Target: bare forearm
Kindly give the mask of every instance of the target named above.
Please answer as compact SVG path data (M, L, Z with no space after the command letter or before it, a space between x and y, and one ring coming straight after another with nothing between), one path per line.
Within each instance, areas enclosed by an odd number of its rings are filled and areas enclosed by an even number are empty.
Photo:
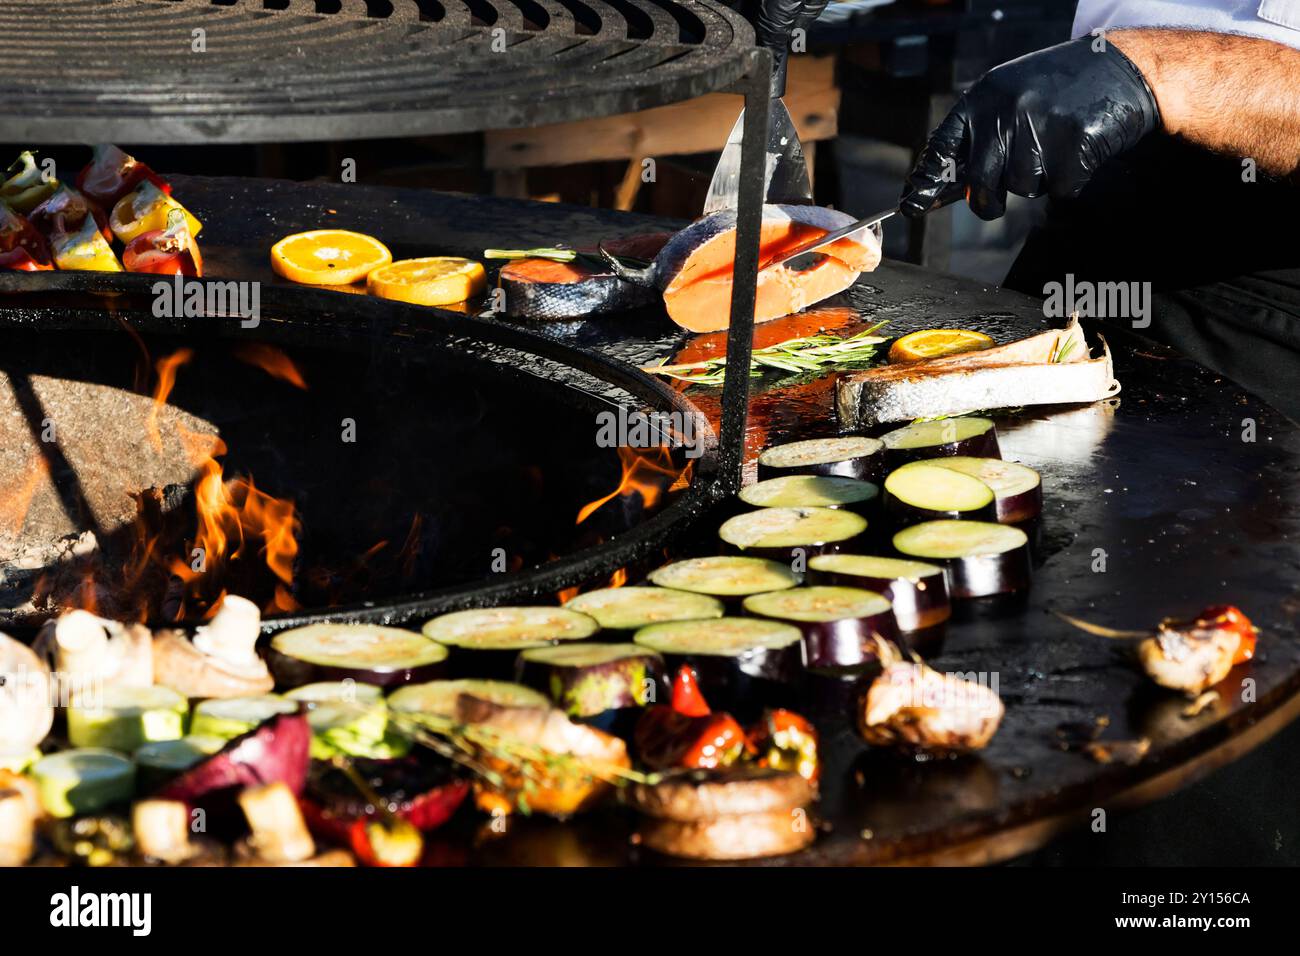
M1206 148L1254 160L1260 170L1279 176L1292 176L1300 172L1300 51L1267 40L1231 35L1175 30L1112 30L1105 35L1140 69L1156 98L1165 131Z

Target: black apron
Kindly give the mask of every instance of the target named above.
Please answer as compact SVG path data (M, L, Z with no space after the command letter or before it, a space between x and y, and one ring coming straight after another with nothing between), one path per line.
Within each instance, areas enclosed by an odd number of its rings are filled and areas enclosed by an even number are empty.
M1219 156L1157 134L1102 168L1077 200L1050 202L1047 224L1032 231L1005 281L1007 287L1042 297L1049 282L1065 283L1069 273L1076 282L1151 282L1151 325L1136 332L1171 346L1262 397L1292 419L1300 420L1300 184L1271 180L1258 171L1252 183L1241 158ZM1131 319L1110 318L1130 328Z

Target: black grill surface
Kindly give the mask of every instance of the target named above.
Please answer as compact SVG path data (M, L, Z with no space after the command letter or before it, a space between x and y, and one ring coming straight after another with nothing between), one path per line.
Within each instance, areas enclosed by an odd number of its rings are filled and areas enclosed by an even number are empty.
M648 108L725 88L745 74L754 53L752 29L738 14L714 0L0 0L0 140L42 142L258 142L418 135L528 126Z

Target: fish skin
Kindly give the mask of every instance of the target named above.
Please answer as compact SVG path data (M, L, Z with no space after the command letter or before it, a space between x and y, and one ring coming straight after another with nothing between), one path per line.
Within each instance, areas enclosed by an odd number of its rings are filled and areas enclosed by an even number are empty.
M1090 403L1117 395L1120 387L1114 376L1111 352L1103 340L1103 355L1091 359L1078 322L1073 322L1064 330L1055 330L989 350L970 352L903 365L891 365L841 376L836 385L837 410L842 428L848 430L883 423L944 415L957 415L990 409L1051 404ZM1056 347L1067 340L1075 343L1063 361L1050 361Z
M518 280L503 272L498 284L505 290L505 314L513 318L552 321L582 318L650 305L657 298L652 290L644 289L623 281L611 273L595 273L579 281L564 283L550 283Z

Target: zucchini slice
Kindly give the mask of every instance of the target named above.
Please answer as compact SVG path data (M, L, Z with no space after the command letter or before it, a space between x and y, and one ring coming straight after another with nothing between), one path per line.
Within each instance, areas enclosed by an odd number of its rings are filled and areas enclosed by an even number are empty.
M298 702L275 695L259 695L243 697L209 699L195 704L191 725L191 734L229 740L248 732L264 722L279 714L294 713L298 712Z
M666 621L712 619L722 617L725 612L722 603L704 594L658 587L625 587L597 589L580 595L565 603L566 608L584 614L597 621L601 628L609 630L635 630L648 625Z
M942 520L922 523L900 531L893 539L893 547L903 555L937 562L945 567L950 596L962 598L979 597L1013 592L1029 587L1030 570L1028 539L1025 532L1013 526L979 521Z
M739 598L750 594L796 587L800 579L787 565L761 558L730 556L717 556L683 560L662 567L650 573L649 580L660 587L710 595L722 598Z
M551 701L573 718L592 718L613 710L643 706L655 700L664 678L663 660L659 654L636 644L605 644L589 643L538 648L522 651L519 660L520 682L547 693Z
M512 682L489 680L464 679L439 681L410 685L394 691L387 699L389 709L394 712L450 717L456 714L459 697L466 695L503 706L518 707L546 707L550 702L545 695L531 688Z
M765 508L732 517L723 523L719 530L719 537L728 545L738 550L780 560L789 560L796 549L812 554L836 551L863 534L869 526L865 518L848 511L823 508Z
M107 749L131 753L144 744L153 741L176 739L184 735L190 705L185 697L169 688L157 685L142 687L119 687L109 685L96 693L79 695L71 701L67 709L67 726L68 740L74 747Z
M305 704L308 708L306 717L313 734L311 752L312 759L325 760L340 755L373 759L391 759L405 755L410 750L410 742L405 737L389 733L387 707L379 687L350 681L320 682L293 689L284 696L292 702Z
M943 567L935 564L897 558L844 554L829 554L812 557L808 565L808 581L816 585L840 585L878 591L890 600L897 626L901 632L913 632L940 625L952 615Z
M802 634L805 666L819 668L853 666L878 658L875 636L895 640L898 632L890 601L879 593L865 589L837 586L812 586L789 591L757 595L744 599L745 612L758 617L795 624Z
M895 465L914 460L944 456L969 456L1000 457L994 422L988 418L964 416L916 422L891 431L882 436L887 458Z
M992 520L996 518L995 496L992 489L977 478L959 471L920 462L898 468L887 477L884 484L886 511L900 523L944 519L970 518L977 520Z
M384 687L430 679L441 675L448 652L444 646L419 633L403 629L363 624L323 623L288 630L276 635L271 642L268 661L279 685L283 687L296 687L308 683L351 679Z
M981 481L991 489L996 497L996 518L1000 523L1015 524L1031 521L1040 515L1042 507L1042 495L1041 478L1037 471L1022 464L995 458L963 456L953 456L909 464L902 467L908 468L926 465L949 469L971 476Z
M879 439L862 436L844 436L840 437L803 440L771 447L760 453L758 460L758 476L761 480L785 475L802 474L837 476L860 479L870 479L879 475L882 461L883 444Z
M700 622L671 622L649 626L638 631L634 638L634 643L666 655L738 657L766 651L781 651L797 644L800 639L799 630L787 624L746 618L724 618L716 621Z
M835 476L807 475L800 474L768 479L743 488L739 494L740 501L754 507L810 507L843 508L856 511L863 511L878 498L879 488L875 483L858 479Z
M90 813L112 805L130 800L135 791L135 767L131 760L114 751L95 748L65 750L49 755L36 762L31 771L43 807L51 816L61 818Z

